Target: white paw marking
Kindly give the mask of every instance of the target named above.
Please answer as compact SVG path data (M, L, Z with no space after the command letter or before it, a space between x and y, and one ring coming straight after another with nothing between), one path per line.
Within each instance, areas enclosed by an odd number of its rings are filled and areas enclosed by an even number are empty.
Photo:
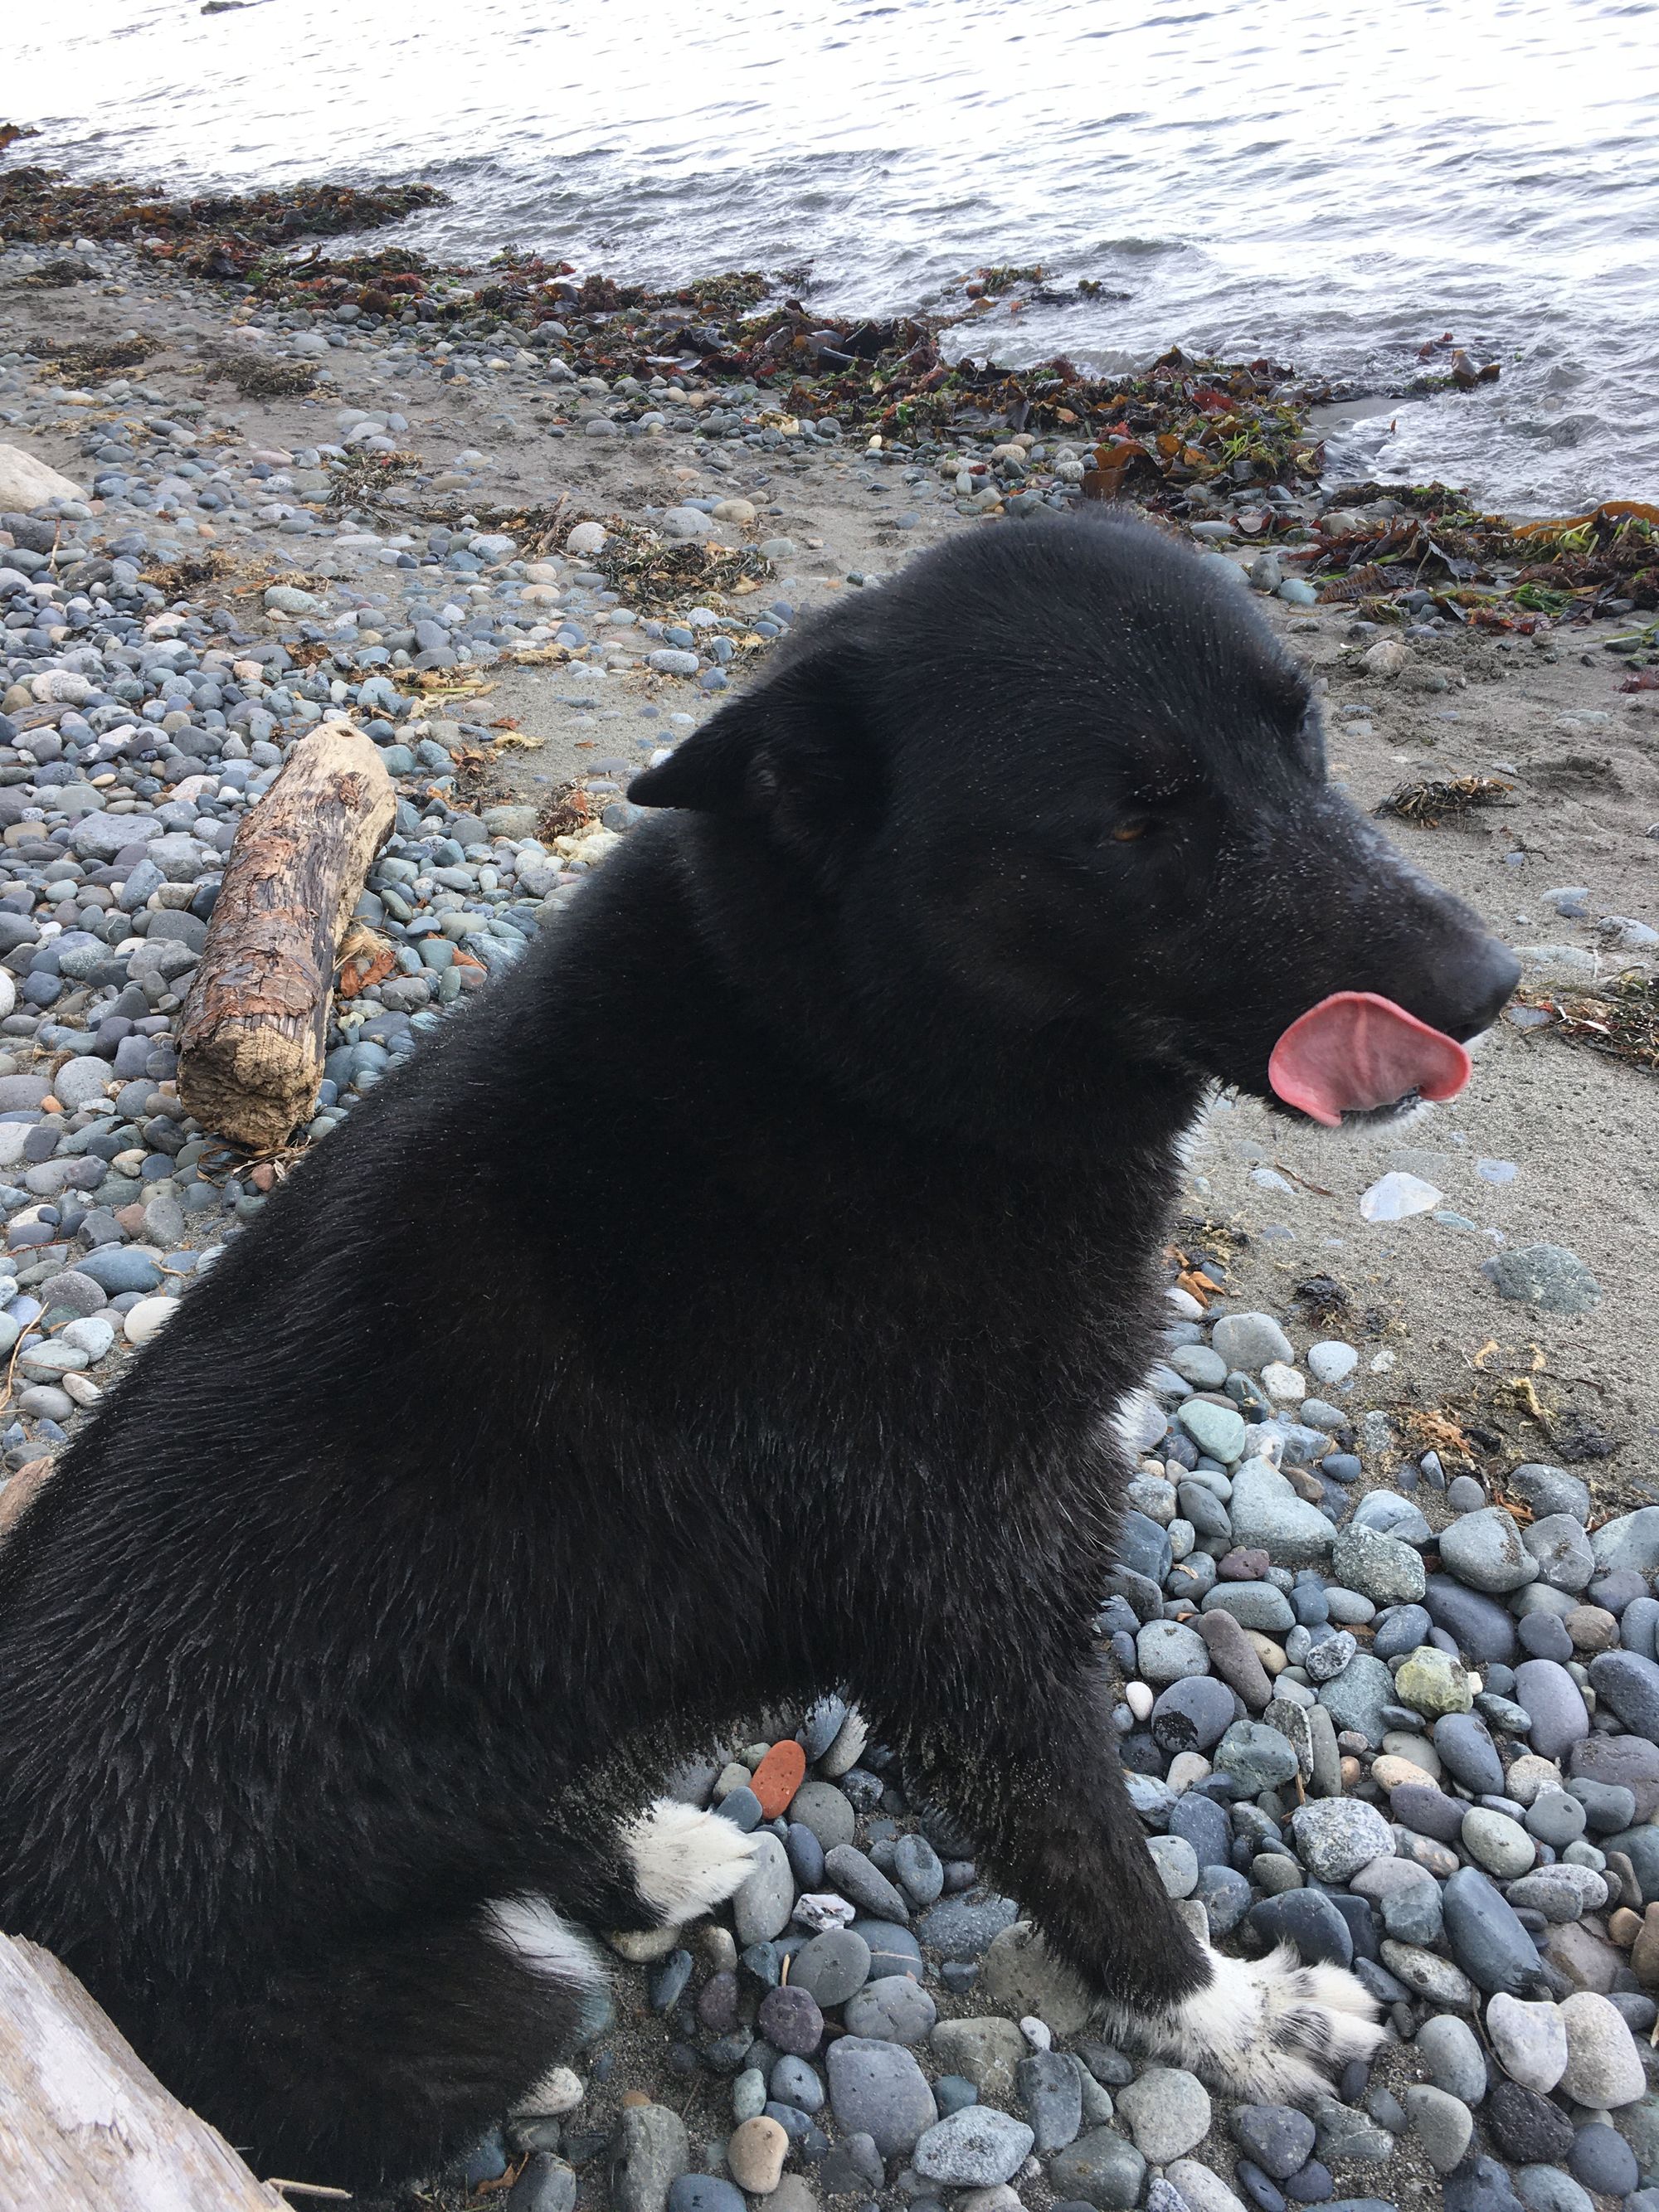
M708 1913L735 1893L747 1877L759 1838L740 1832L732 1821L666 1797L655 1800L624 1834L624 1844L632 1865L635 1887L656 1913L660 1925L680 1925Z
M487 1933L498 1947L534 1972L564 1984L589 1988L604 1987L607 1978L602 1958L586 1937L561 1917L547 1899L533 1892L489 1902L483 1909Z
M1140 1454L1150 1448L1148 1439L1156 1424L1158 1434L1162 1434L1164 1418L1152 1392L1146 1386L1138 1386L1125 1392L1109 1418L1108 1426L1120 1445L1132 1457L1138 1459Z
M1260 1961L1244 1961L1207 1952L1212 1977L1206 1987L1170 2010L1156 2013L1115 2008L1115 2019L1124 2033L1237 2095L1261 2103L1301 2103L1329 2091L1329 2076L1353 2059L1369 2057L1382 2036L1374 2002L1353 1974L1333 1965L1300 1966L1293 1947L1286 1943Z

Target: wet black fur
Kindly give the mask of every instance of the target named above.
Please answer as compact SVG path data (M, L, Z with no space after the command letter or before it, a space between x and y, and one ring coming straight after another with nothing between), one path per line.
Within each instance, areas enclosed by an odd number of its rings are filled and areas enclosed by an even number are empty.
M1097 1987L1120 2001L1168 2003L1207 1973L1152 1872L1113 1758L1089 1627L1109 1572L1123 1455L1106 1424L1158 1346L1161 1248L1183 1133L1211 1077L1265 1091L1268 1051L1287 1023L1335 988L1376 988L1460 1036L1486 1024L1513 972L1464 908L1419 878L1325 782L1320 727L1303 682L1240 593L1150 531L1079 520L971 532L802 629L746 693L634 789L667 814L638 830L523 962L310 1154L80 1437L0 1556L0 1924L51 1946L80 1974L168 2083L270 2170L350 2185L428 2172L474 2138L570 2046L581 2002L484 1941L482 1902L531 1889L595 1928L647 1923L615 1838L675 1753L767 1703L847 1685L924 1790L969 1823L988 1865Z

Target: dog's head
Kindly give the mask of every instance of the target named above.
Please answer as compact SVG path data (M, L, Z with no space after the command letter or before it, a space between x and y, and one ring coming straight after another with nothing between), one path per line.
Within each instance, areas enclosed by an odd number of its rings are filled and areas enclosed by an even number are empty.
M769 924L796 945L820 943L826 973L890 1038L899 1023L1032 1072L1064 1061L1073 1079L1095 1061L1218 1079L1329 1124L1455 1093L1468 1073L1463 1043L1490 1025L1518 980L1516 959L1457 899L1425 880L1328 781L1321 718L1306 682L1242 590L1154 530L1125 521L1086 516L968 533L915 561L890 585L800 625L752 688L631 787L641 805L690 809L705 817L700 848L714 868L763 885Z

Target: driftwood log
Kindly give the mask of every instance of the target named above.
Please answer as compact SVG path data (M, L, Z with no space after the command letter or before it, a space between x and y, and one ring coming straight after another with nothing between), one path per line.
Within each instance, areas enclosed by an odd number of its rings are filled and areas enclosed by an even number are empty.
M167 2093L71 1973L53 1955L26 1942L0 1936L0 2212L293 2212L284 2198L257 2178L218 2133Z
M296 744L270 791L244 820L232 848L203 951L185 1000L179 1031L179 1087L184 1108L206 1127L258 1152L278 1148L311 1110L323 1070L327 1021L338 946L374 855L395 819L396 793L374 742L348 722L323 724Z

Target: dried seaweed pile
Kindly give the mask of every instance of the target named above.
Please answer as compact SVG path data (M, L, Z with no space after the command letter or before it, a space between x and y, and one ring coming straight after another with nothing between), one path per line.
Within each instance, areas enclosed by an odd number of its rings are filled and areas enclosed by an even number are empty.
M314 388L318 374L316 368L308 362L243 359L216 361L206 370L206 381L229 380L244 398L257 398L304 396Z
M1474 775L1444 781L1424 780L1402 783L1374 810L1379 816L1393 816L1424 828L1437 828L1449 820L1455 823L1474 810L1498 805L1513 791L1513 785L1500 779Z
M333 470L325 503L331 512L340 513L355 505L373 503L376 497L400 480L414 475L421 466L421 456L412 452L377 453L356 451Z
M1565 1041L1621 1060L1650 1073L1659 1074L1659 979L1632 969L1606 983L1583 991L1524 988L1516 995L1519 1002L1550 1017L1550 1031Z
M136 336L128 338L100 343L92 343L66 345L61 349L50 366L58 375L86 386L126 374L159 349L156 341Z
M663 539L640 526L613 517L605 518L607 541L603 551L592 557L593 565L635 610L653 616L678 611L715 598L748 595L770 577L770 563L755 548L729 548L702 540Z

